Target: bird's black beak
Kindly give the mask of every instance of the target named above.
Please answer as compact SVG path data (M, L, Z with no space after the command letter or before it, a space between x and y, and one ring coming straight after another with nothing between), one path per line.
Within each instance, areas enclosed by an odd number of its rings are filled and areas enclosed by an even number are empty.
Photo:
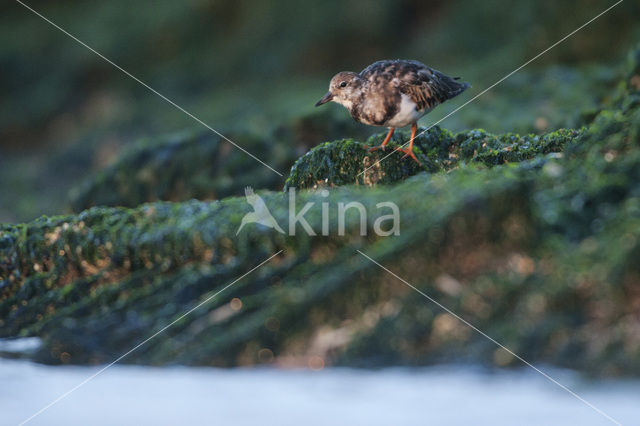
M327 92L315 105L317 107L326 103L332 100L333 98L333 96L331 92Z

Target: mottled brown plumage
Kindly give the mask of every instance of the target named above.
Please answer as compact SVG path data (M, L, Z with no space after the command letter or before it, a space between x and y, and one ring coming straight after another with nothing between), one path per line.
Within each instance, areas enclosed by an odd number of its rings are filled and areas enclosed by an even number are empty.
M318 106L330 101L339 103L347 108L354 119L365 124L388 127L390 130L381 148L385 146L396 128L412 124L412 135L409 148L402 152L418 161L412 151L413 141L417 127L417 120L445 101L454 97L470 87L468 83L459 83L456 78L452 78L417 61L409 60L384 60L373 63L358 74L351 72L340 72L331 79L329 92L315 105Z

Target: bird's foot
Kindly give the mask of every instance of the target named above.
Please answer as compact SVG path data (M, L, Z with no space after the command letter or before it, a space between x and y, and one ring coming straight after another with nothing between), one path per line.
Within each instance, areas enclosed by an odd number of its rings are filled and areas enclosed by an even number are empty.
M383 145L371 147L369 147L366 145L365 144L365 149L368 149L369 152L373 152L380 149L380 150L385 151L386 149L387 148Z
M402 156L402 159L409 157L411 158L420 165L421 165L420 161L417 158L413 152L413 150L409 148L396 148L396 151L402 152L406 155Z

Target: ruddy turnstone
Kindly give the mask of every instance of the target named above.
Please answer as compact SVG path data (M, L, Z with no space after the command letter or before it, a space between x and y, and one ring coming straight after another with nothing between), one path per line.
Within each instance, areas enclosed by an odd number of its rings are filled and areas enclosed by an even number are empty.
M464 82L458 82L459 78L452 78L417 61L409 60L383 60L371 64L358 74L353 72L340 72L331 79L329 90L315 105L319 106L332 100L344 106L355 120L368 125L389 127L389 132L381 145L372 149L384 149L396 128L412 124L409 148L396 150L406 153L402 158L410 157L419 163L413 152L413 143L417 129L417 121L423 116L445 101L454 97L466 90L470 85Z

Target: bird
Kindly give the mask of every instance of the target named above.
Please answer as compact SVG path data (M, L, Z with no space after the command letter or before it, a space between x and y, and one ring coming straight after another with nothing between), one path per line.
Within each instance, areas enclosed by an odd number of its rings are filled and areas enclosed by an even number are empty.
M258 223L270 228L276 229L280 233L285 233L283 229L279 225L271 214L263 199L255 193L251 187L245 187L245 195L247 203L253 207L254 211L246 214L242 219L241 224L236 233L237 236L246 223Z
M460 77L451 77L418 61L397 59L378 61L370 65L359 73L344 71L338 73L331 79L328 92L316 103L316 107L332 101L342 105L347 109L354 120L367 125L387 127L389 131L381 145L370 150L385 149L396 128L412 125L409 148L396 148L405 154L402 158L410 157L420 164L413 151L413 144L417 128L417 121L440 104L460 94L470 87L469 83L459 81Z

